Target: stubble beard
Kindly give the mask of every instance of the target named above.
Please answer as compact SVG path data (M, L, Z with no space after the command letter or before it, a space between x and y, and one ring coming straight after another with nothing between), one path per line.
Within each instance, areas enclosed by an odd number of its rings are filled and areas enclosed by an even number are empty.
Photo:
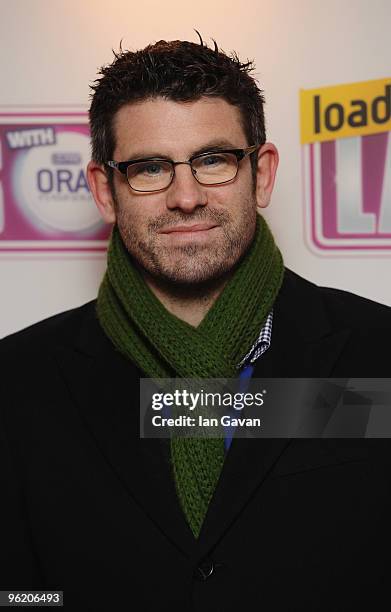
M134 224L126 208L117 206L117 223L124 245L141 272L151 275L156 281L165 285L193 289L199 286L208 285L231 275L249 248L254 237L256 222L256 207L253 199L248 198L243 204L240 218L236 223L229 212L201 206L191 215L179 211L159 216L148 223L145 236L138 235L134 230ZM161 244L161 235L157 232L164 227L194 223L203 221L217 223L219 238L205 244L189 244L170 247Z

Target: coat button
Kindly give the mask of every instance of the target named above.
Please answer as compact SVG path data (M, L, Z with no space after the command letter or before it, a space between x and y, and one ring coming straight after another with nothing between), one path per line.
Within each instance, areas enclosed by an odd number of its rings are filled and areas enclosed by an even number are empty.
M214 573L215 567L215 566L212 560L208 558L203 559L197 568L197 569L195 573L195 576L198 580L205 581Z

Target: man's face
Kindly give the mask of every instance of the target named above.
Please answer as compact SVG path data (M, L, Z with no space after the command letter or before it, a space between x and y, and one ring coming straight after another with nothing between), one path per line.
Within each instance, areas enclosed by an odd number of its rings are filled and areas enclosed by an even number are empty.
M167 282L179 284L195 284L221 278L235 266L251 244L256 226L256 202L252 179L250 158L239 161L239 170L235 179L226 184L211 186L200 185L193 176L189 165L176 165L174 180L167 189L154 193L137 193L130 188L125 177L116 172L114 178L114 195L116 220L126 248L140 266L154 277ZM256 143L248 143L241 125L239 110L220 98L203 98L195 102L181 103L159 98L123 106L115 116L114 127L116 145L113 157L117 162L146 157L167 157L175 161L186 161L199 149L224 144L226 148L243 148Z

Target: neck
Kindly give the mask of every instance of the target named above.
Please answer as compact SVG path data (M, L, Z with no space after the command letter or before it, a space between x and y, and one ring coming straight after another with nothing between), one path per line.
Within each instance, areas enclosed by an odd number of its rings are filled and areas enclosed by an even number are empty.
M143 276L146 283L153 293L170 313L194 327L199 325L221 293L229 278L232 274L226 275L220 279L194 285L184 285L168 283L150 275L144 272Z

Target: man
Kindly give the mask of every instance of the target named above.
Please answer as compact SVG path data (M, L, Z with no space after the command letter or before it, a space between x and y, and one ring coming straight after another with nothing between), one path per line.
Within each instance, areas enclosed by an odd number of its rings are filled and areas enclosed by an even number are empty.
M390 309L346 292L318 287L286 269L272 235L260 213L270 202L278 161L277 149L265 139L262 93L249 73L253 66L205 45L201 39L200 45L182 41L159 42L140 51L119 53L95 84L91 107L92 159L88 168L90 188L103 218L114 226L108 253L108 269L96 301L51 318L3 340L1 353L4 388L1 415L2 516L0 581L2 589L63 590L65 607L70 610L179 610L183 611L292 610L335 610L380 609L390 569L391 452L389 440L329 439L257 439L161 440L140 438L139 387L141 377L217 378L274 377L389 377Z

